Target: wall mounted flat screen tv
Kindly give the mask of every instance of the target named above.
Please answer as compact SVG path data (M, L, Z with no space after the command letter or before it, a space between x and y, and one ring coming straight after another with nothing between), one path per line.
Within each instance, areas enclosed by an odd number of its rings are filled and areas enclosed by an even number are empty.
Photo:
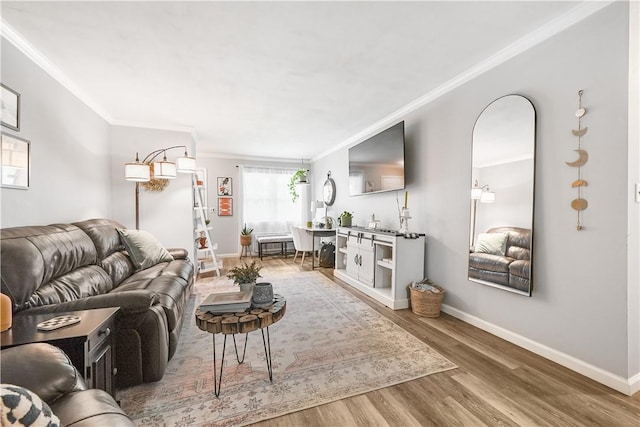
M349 192L350 196L405 189L404 146L404 121L393 126L363 141L349 149Z

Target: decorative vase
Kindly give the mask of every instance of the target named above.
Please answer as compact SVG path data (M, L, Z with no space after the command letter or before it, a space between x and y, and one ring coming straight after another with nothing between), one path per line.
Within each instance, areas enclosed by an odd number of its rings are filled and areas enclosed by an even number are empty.
M241 234L240 239L241 246L251 246L252 242L252 235L242 235Z
M273 288L271 283L262 282L260 283L256 283L254 289L252 300L252 306L256 308L264 308L273 305Z
M6 295L0 293L0 331L5 331L11 328L12 324L12 306L11 299Z
M341 217L341 225L344 227L351 227L352 223L352 217L343 217L345 216Z
M206 241L207 241L206 237L201 237L198 239L200 246L199 250L200 249L206 249Z
M241 293L242 292L244 292L250 294L253 290L255 286L255 282L251 282L247 283L240 283L239 285Z

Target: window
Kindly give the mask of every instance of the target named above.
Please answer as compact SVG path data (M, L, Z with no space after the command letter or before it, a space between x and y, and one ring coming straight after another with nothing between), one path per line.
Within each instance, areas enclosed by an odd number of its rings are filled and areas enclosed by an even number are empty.
M297 225L300 219L300 201L292 203L287 184L296 169L244 166L242 174L243 199L242 224L254 229L254 234L258 235L265 234L286 234L290 232L292 226Z

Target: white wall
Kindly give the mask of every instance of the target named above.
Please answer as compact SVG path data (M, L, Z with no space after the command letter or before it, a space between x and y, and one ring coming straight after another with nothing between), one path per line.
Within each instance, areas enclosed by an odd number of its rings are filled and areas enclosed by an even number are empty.
M242 225L242 191L238 165L269 166L280 168L299 168L301 163L267 161L214 157L198 153L197 160L198 168L207 168L208 178L208 193L209 207L215 208L215 212L209 214L212 230L210 231L212 240L218 244L218 254L222 256L237 256L240 252L239 236ZM218 197L216 189L217 177L226 177L231 177L233 186L233 216L218 217L217 202Z
M194 151L194 142L191 133L122 126L113 126L111 133L111 154L112 164L110 173L112 182L110 193L113 206L113 218L129 228L135 228L135 183L124 179L124 163L134 161L137 151L141 161L150 153L155 150L178 145L188 146L188 153L193 156ZM161 192L150 192L140 188L139 204L140 228L153 234L165 247L177 247L187 249L193 259L194 244L192 175L178 173L176 179L171 180L168 186ZM185 153L181 148L167 151L168 160L173 161ZM161 156L155 160L161 160Z
M111 218L110 178L109 124L69 92L61 85L2 37L1 68L1 79L3 83L21 94L20 119L20 132L3 127L1 131L31 141L31 184L28 190L4 188L0 189L1 209L0 227L5 227L70 222L99 217Z
M602 370L606 380L624 382L637 373L638 363L627 359L636 355L639 337L628 335L627 289L639 284L627 281L627 218L629 181L638 177L628 175L627 101L628 89L628 3L615 3L565 31L478 77L404 117L406 130L407 187L412 218L410 229L427 233L426 269L427 275L448 290L444 302L458 315L508 332L575 363L573 368L583 368L597 374ZM473 125L479 113L493 100L507 94L522 94L531 100L537 111L537 140L533 296L529 298L467 281L467 267L469 232L469 187L471 176L471 138ZM317 178L331 168L337 187L337 197L332 212L355 211L355 223L362 225L368 214L374 213L390 228L398 228L395 194L348 197L347 150L343 149L314 162L315 194L320 194L321 186ZM584 231L576 232L576 213L569 206L577 191L571 187L576 171L563 163L575 159L576 141L570 130L576 127L577 91L584 89L583 103L588 112L582 122L590 131L582 141L590 156L589 162L583 169L583 176L589 183L583 194L590 204L583 216Z

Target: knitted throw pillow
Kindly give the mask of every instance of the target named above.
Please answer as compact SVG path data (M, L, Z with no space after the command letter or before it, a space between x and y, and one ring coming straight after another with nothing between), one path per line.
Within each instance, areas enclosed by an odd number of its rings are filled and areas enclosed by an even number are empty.
M0 425L5 426L61 427L60 420L52 412L48 405L44 402L34 393L22 387L9 384L0 384L0 398L2 407L0 421Z

